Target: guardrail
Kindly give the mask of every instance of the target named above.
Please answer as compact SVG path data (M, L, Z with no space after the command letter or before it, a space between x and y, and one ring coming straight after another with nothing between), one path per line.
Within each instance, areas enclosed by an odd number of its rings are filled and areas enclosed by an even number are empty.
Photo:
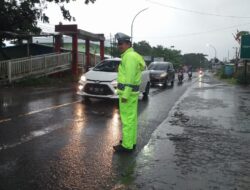
M85 64L85 54L81 52L79 52L78 55L78 68L83 69Z
M51 74L62 71L66 70L71 69L71 52L66 52L68 53L55 53L23 58L0 61L0 83L3 82L7 82L11 83L13 81L26 77L30 76L34 76L38 77ZM78 68L84 70L85 64L85 53L79 52L78 55ZM91 55L90 57L91 65L89 66L93 67L94 65L100 61L100 56L96 55Z
M85 64L85 62L86 58L85 53L80 52L79 54L78 52L78 68L84 68ZM90 57L90 67L93 67L94 66L101 61L101 57L98 55L91 54Z
M38 77L40 76L47 75L62 71L67 70L71 68L71 53L61 53L59 54L47 54L42 56L38 56L18 59L14 59L0 62L0 81L7 81L10 83L15 80L34 75Z
M86 58L86 57L85 53L79 52L78 55L78 68L81 69L85 70ZM101 61L101 57L98 55L91 54L90 57L90 63L89 67L93 67L98 63Z

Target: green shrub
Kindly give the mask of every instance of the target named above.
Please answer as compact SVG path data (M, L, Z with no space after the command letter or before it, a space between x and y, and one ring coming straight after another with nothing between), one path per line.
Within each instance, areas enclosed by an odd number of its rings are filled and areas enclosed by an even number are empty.
M223 74L223 69L222 68L218 70L217 70L215 74L215 76L219 77L220 79Z
M221 79L229 79L233 77L231 76L229 76L225 74L225 67L223 66L216 72L216 76L220 78Z
M38 77L34 76L27 77L23 79L13 82L12 85L17 86L25 87L32 86L62 86L66 84L67 83L74 83L78 81L80 76L75 77L69 72L65 72L63 73L53 74L49 76Z

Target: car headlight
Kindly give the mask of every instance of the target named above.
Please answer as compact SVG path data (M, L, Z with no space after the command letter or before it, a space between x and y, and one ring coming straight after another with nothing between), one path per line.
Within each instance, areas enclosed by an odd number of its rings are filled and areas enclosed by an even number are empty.
M162 78L166 77L167 75L167 73L163 73L159 76Z
M86 77L84 76L85 75L81 76L80 80L84 82L86 81Z
M115 88L116 88L118 84L117 80L113 80L111 83L111 85Z
M80 91L83 89L83 85L79 85L78 88Z

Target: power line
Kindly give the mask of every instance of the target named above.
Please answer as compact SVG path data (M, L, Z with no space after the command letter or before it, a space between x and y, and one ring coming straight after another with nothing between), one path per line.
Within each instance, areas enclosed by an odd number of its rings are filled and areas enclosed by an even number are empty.
M202 12L194 10L186 9L178 7L173 6L160 3L155 1L149 0L144 0L147 1L150 3L155 4L160 6L169 8L181 11L188 12L196 14L209 16L220 17L228 18L241 19L250 19L250 16L243 16L227 15L216 14L214 13Z
M163 39L168 38L174 38L187 37L192 36L205 34L215 32L217 32L230 29L235 28L242 26L250 25L250 23L243 23L245 24L236 25L227 27L219 28L211 30L204 31L191 33L183 34L176 35L170 36L166 36L161 38L161 39L165 38Z

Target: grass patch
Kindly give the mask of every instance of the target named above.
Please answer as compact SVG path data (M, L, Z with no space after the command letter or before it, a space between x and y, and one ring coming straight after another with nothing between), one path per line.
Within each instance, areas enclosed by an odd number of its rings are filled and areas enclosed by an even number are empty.
M217 79L221 80L229 84L235 85L239 84L237 85L245 85L250 84L250 74L248 73L246 77L246 79L244 73L241 71L239 71L232 76L228 76L224 74L222 69L220 70L218 70L214 75Z
M238 84L238 83L237 79L232 76L229 76L225 75L224 70L224 68L222 68L218 70L214 75L217 79L232 85L234 85Z
M221 78L221 80L229 84L233 85L237 85L238 83L237 79L236 79L232 77L233 78Z

